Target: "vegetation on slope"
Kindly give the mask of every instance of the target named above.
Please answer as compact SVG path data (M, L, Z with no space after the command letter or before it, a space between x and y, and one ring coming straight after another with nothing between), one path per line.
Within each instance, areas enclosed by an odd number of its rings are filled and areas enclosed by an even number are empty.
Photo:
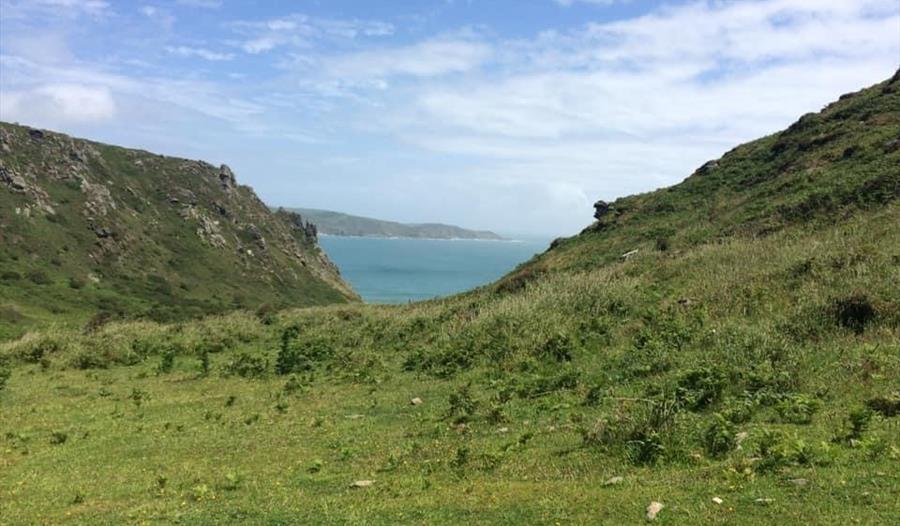
M227 165L217 168L202 162L167 157L75 139L58 134L0 122L0 337L21 333L22 328L36 321L70 319L82 322L96 314L143 316L158 320L174 320L237 308L255 308L265 303L283 306L302 306L346 301L356 297L321 251L311 230L292 214L272 214L248 187L238 185Z
M300 208L288 208L287 210L298 213L306 220L315 225L319 233L328 235L365 237L447 239L474 239L497 240L503 239L498 235L489 231L480 231L464 229L456 226L437 223L407 224L364 217L324 210Z
M825 140L802 148L769 150L772 166L816 166L813 172L785 170L753 182L713 181L700 172L675 188L620 201L589 230L556 246L500 283L452 298L405 306L352 305L219 317L184 324L114 323L83 332L61 328L39 331L0 347L11 374L1 395L0 513L9 523L52 523L455 524L621 524L641 521L651 500L665 504L656 522L715 524L890 524L900 522L900 444L897 431L900 396L900 205L895 184L900 162L890 143L900 137L899 76L828 107L816 120L827 128L842 109L866 107L867 116L842 121L849 131L838 140L864 148L856 164L832 156L842 146ZM732 174L764 174L758 150L794 132L735 149L715 167ZM708 183L703 201L684 189ZM666 223L686 230L656 233ZM673 207L666 222L661 202ZM804 214L789 213L798 202Z

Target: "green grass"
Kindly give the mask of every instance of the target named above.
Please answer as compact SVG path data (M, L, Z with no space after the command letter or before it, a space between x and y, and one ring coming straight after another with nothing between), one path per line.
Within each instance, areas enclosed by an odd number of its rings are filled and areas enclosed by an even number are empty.
M0 477L2 515L9 523L117 523L398 524L636 523L651 499L665 503L660 523L830 524L855 518L868 525L900 520L900 454L896 417L876 415L858 439L846 441L848 415L871 399L895 397L900 369L900 330L896 316L900 209L893 207L824 231L789 230L763 239L706 246L687 255L653 254L586 273L558 273L515 294L498 294L485 290L442 301L398 307L360 306L307 309L279 313L269 326L254 316L237 314L184 325L112 324L89 336L60 329L35 334L2 349L14 362L12 377L2 395ZM834 300L864 290L878 314L861 332L843 326L833 312ZM707 433L719 414L734 420L731 433L747 432L741 450L708 451ZM275 367L285 331L291 348L314 358L293 374L277 375ZM241 354L266 364L261 377L228 375ZM649 461L635 433L655 434L662 453ZM769 453L760 458L759 445L770 430L781 434ZM157 374L168 348L177 352L172 372ZM669 407L671 418L654 424L652 409ZM212 349L210 374L202 374L202 354ZM376 481L371 488L351 489L348 485L363 478ZM293 377L301 388L289 394L284 387ZM613 476L625 477L622 485L603 486ZM59 431L69 438L62 444L50 443ZM855 261L849 269L834 262Z
M260 313L239 312L182 323L118 322L84 328L61 322L0 346L4 382L0 394L0 519L8 524L630 524L642 522L649 502L663 502L659 524L900 524L900 227L898 153L884 150L848 164L829 141L810 141L841 118L842 141L884 148L885 137L900 136L897 94L884 83L838 103L781 135L740 147L718 162L723 175L698 174L672 189L614 202L615 213L523 266L500 282L451 298L401 306L339 305ZM776 146L789 138L807 145L793 149ZM350 488L358 479L375 481L369 488ZM626 260L618 256L638 246L642 250ZM801 170L771 170L800 163Z

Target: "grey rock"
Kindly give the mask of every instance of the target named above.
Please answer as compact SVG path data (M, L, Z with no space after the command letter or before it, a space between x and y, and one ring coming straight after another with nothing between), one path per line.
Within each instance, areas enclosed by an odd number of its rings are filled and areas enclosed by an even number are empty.
M236 187L236 179L234 174L232 170L226 164L222 164L219 169L219 180L222 188L228 190L232 189Z
M598 200L593 206L595 210L594 218L598 220L607 214L610 210L610 204L602 200Z

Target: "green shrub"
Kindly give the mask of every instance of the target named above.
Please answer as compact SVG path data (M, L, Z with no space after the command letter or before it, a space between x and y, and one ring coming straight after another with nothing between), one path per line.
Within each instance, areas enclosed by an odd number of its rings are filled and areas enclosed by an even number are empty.
M877 312L872 302L865 293L856 293L849 296L832 300L829 309L837 324L858 334L862 333L871 322L875 320Z
M38 269L27 271L26 276L32 283L39 285L48 285L52 283L52 279L50 277L45 271Z
M887 396L882 396L874 397L866 401L866 406L872 411L880 414L885 417L891 417L900 415L900 393L895 392Z
M4 271L0 276L0 281L9 282L18 281L22 279L22 275L17 272L13 271Z
M630 462L637 465L651 465L656 463L665 453L666 449L662 442L660 434L656 432L650 432L648 433L639 433L626 443L626 455Z
M848 415L846 424L846 428L844 432L835 437L835 441L840 442L844 442L852 445L858 443L862 438L864 433L867 431L873 416L873 412L867 408L860 408L851 411Z
M775 408L782 422L794 424L806 425L811 423L814 413L818 411L820 403L817 399L803 394L797 394L785 398L776 404Z
M715 414L713 420L707 427L703 435L703 444L706 451L711 457L720 457L732 451L737 446L736 431L733 423L728 420L721 414Z
M447 415L452 418L454 423L461 423L469 421L475 414L479 404L477 400L472 396L470 384L466 384L459 387L453 392L448 397L449 406Z
M756 455L759 459L755 470L762 472L768 472L777 470L789 463L789 457L783 442L783 435L779 432L775 430L764 429L758 441L756 449Z
M298 393L302 393L304 389L303 383L300 380L296 375L291 375L285 383L283 387L283 391L285 394L292 395Z
M325 362L334 356L331 342L324 339L300 339L300 328L296 326L285 328L281 336L281 343L275 364L275 372L280 375L312 371L318 364Z
M163 351L160 362L157 367L156 374L166 374L171 372L174 366L176 351L172 346Z
M104 369L110 367L110 360L106 357L96 350L83 350L74 356L70 364L77 369L85 370L94 369Z
M10 378L12 373L11 367L9 365L9 361L6 357L0 356L0 392L2 392Z
M691 410L701 410L719 401L726 384L726 376L720 371L709 368L701 368L687 371L679 376L675 389L675 398L685 408Z
M574 346L569 336L563 333L558 333L551 336L535 349L535 353L538 357L548 359L557 362L567 362L572 360L573 356Z
M30 363L38 363L46 359L51 355L60 353L64 348L64 344L57 338L48 335L29 339L23 339L22 344L16 352L15 356L25 362Z
M268 373L269 367L269 362L266 358L258 356L254 356L247 353L240 353L227 363L224 368L225 375L236 375L245 378L262 378Z

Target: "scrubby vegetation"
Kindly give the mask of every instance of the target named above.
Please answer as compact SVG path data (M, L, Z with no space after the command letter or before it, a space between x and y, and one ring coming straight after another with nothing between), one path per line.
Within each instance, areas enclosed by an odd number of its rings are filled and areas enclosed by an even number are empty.
M719 161L712 175L705 169L677 187L613 203L616 218L604 218L580 236L564 241L497 284L447 299L396 307L353 305L226 315L188 323L110 322L79 329L51 326L0 346L13 374L0 394L0 517L11 523L492 524L628 524L642 521L648 502L665 503L656 521L671 524L890 524L900 522L900 446L897 417L900 356L900 154L884 145L900 134L899 79L854 95L782 133L739 148ZM844 143L859 145L846 163ZM682 229L701 214L709 219Z

